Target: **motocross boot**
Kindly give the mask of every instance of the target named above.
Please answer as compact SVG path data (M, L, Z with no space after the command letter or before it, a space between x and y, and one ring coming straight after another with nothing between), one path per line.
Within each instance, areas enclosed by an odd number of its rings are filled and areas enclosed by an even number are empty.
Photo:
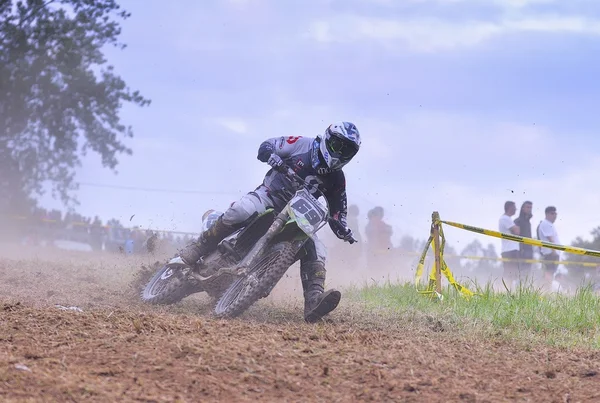
M304 307L304 317L306 322L310 323L314 323L318 321L324 316L335 309L339 303L341 298L341 294L338 290L332 289L324 292L324 283L326 275L326 270L322 262L312 262L306 263L302 262L301 267L301 276L305 302Z
M188 266L194 266L200 258L214 251L219 243L226 237L234 232L235 228L223 223L223 216L221 215L210 228L202 233L197 240L190 243L183 249L179 252L179 256Z

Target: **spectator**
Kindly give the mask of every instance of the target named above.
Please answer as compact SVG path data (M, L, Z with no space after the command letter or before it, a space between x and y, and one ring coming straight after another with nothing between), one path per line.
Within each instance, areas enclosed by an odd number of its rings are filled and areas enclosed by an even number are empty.
M103 228L102 223L98 216L96 216L92 225L89 231L89 242L91 246L94 251L101 251L102 247L103 239L102 240L103 232Z
M513 222L519 227L519 234L524 237L532 238L531 223L530 221L532 217L532 201L525 201L521 207L519 215ZM520 243L519 258L522 259L533 259L533 246L528 244ZM519 270L521 279L522 279L531 275L531 270L532 264L525 262L519 262Z
M557 268L553 276L552 285L552 291L556 292L567 293L571 292L571 285L568 276L570 271L563 266Z
M368 223L365 229L367 241L368 253L368 265L370 270L376 269L385 264L385 260L384 259L393 247L391 240L391 237L393 233L392 227L383 221L384 213L384 208L377 206L369 211L367 215L368 219Z
M516 204L512 201L506 201L504 205L504 213L499 220L499 232L506 234L520 235L520 228L515 224L511 218L516 212ZM501 239L501 256L505 259L517 260L519 257L519 252L520 250L518 242L506 239ZM503 278L507 280L509 288L513 287L515 282L519 276L519 265L518 261L504 261L503 264L504 269Z
M367 216L369 221L366 227L367 242L376 249L392 249L391 237L393 233L392 227L383 221L384 211L382 207L378 206L369 211Z
M537 228L537 236L540 241L548 242L558 244L559 240L557 232L554 225L557 217L557 211L555 206L548 206L545 210L545 219L540 222ZM541 258L544 262L544 278L547 284L551 285L557 268L560 257L557 251L553 249L542 247L540 250Z
M146 239L144 242L145 248L147 253L154 254L157 248L159 239L158 238L158 232L154 232L150 230L146 230Z

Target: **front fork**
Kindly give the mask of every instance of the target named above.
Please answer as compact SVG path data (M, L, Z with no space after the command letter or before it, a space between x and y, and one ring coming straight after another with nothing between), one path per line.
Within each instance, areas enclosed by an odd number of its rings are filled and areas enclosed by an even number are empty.
M232 274L241 275L245 275L248 268L253 266L259 259L265 247L276 235L280 233L282 229L289 219L290 215L287 208L279 213L264 236L260 238L246 255L242 261L234 268ZM306 241L305 237L304 239L299 239L292 242L296 253L300 250ZM220 269L229 271L231 273L230 269Z
M236 276L246 276L248 268L253 266L260 258L265 247L282 229L290 217L289 212L285 209L278 214L267 231L254 245L242 260L238 264L233 267L224 267L219 269L213 276L217 277L223 274L230 274ZM292 242L296 253L300 250L306 241L306 239L299 239Z
M260 238L237 266L238 274L244 274L246 269L256 263L264 248L281 230L290 217L287 209L283 209L276 217L266 233Z

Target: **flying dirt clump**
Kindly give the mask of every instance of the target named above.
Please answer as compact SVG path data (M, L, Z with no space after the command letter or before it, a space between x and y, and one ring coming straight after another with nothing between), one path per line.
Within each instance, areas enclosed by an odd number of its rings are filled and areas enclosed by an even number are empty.
M157 261L150 265L142 264L140 269L133 274L133 278L129 284L129 288L131 288L133 295L140 295L146 285L150 280L157 270L159 270L163 264L159 261Z

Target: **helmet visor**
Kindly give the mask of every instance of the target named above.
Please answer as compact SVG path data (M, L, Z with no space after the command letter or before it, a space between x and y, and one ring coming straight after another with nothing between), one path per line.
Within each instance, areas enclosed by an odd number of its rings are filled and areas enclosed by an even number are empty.
M329 139L326 143L329 152L335 157L340 159L344 161L348 161L352 159L356 154L358 150L357 145L353 142L344 138L339 137L335 135L331 135Z

